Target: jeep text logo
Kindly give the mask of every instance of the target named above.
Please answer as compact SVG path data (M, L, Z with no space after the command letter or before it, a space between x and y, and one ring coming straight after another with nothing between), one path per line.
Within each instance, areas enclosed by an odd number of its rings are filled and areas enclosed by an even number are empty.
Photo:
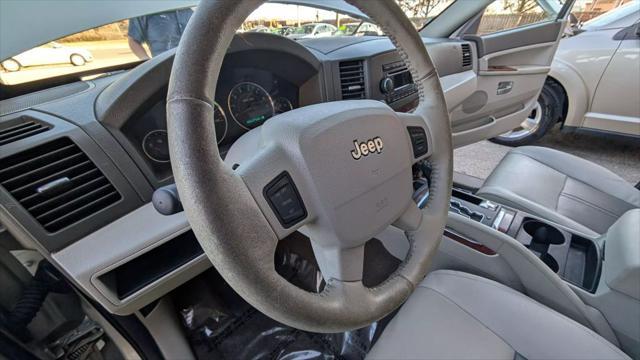
M360 158L365 157L373 153L381 153L384 147L382 139L380 137L376 137L360 143L357 139L353 141L355 149L351 151L351 155L355 160L359 160Z

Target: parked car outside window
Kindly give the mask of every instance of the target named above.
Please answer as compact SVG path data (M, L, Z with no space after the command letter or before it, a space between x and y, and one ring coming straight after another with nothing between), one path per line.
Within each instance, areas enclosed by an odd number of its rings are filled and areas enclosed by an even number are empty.
M544 136L556 123L561 122L565 129L586 129L626 136L640 137L640 103L636 97L626 95L640 93L640 65L638 55L640 51L640 1L632 0L621 6L583 23L578 22L571 27L568 37L561 40L548 76L537 103L529 117L517 128L493 139L496 143L513 146L519 146L532 143ZM580 19L593 14L588 5L574 9L574 19Z

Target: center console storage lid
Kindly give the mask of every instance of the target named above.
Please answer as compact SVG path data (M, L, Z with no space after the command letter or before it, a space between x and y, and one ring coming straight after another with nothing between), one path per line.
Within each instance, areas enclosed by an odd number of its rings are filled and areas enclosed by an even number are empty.
M606 235L605 246L605 255L604 268L605 280L608 286L612 289L630 296L640 301L640 209L634 209L627 212L616 222L610 227Z

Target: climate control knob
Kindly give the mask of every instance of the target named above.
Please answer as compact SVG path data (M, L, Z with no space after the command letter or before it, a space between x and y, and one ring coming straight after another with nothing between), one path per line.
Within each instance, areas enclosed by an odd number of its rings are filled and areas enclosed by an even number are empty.
M394 84L393 80L389 77L386 77L381 80L380 85L380 89L383 94L388 94L394 91Z

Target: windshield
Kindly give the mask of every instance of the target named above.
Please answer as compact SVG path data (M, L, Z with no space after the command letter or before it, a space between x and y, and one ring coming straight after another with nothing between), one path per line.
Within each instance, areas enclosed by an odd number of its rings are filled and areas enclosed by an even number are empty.
M0 84L13 85L78 73L96 74L103 70L130 66L135 63L154 57L177 46L194 11L193 7L142 16L119 21L70 35L31 49L0 62ZM274 3L266 3L253 12L237 32L266 32L296 39L302 37L306 38L336 36L379 36L384 34L375 24L365 23L359 27L362 20L341 13L306 6ZM396 0L417 28L446 8L454 0Z
M444 10L456 0L396 0L407 16L412 22L416 29L420 29L438 15Z

